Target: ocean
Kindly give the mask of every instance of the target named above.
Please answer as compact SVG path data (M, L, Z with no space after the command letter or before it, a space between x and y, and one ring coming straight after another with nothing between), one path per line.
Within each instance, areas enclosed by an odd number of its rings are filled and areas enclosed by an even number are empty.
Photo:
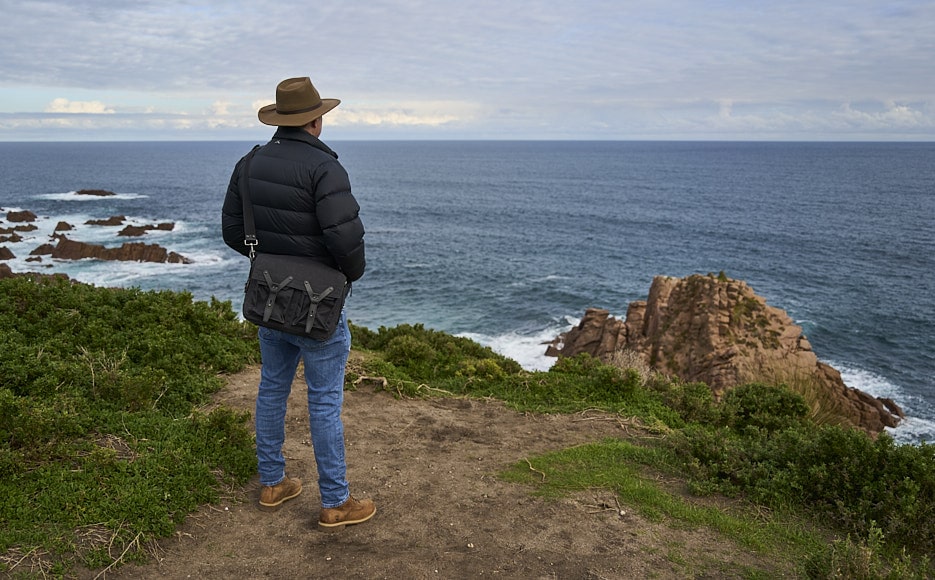
M771 305L785 310L803 329L819 358L839 370L848 386L895 399L909 417L891 433L902 443L935 440L935 143L376 141L328 141L349 172L366 230L368 269L347 302L352 322L374 329L408 322L472 338L536 371L550 367L544 344L577 323L587 307L600 307L623 319L630 301L645 299L654 276L717 272L745 281ZM216 297L239 309L247 261L220 241L220 208L233 165L254 144L245 142L66 142L58 143L0 143L0 219L10 210L29 210L39 215L38 228L16 243L1 243L17 256L7 262L14 271L62 272L91 284L190 291L198 301ZM74 224L73 239L116 247L126 240L157 243L194 261L190 264L151 264L90 261L27 263L28 252L47 239L59 220ZM122 215L133 225L175 222L173 231L151 231L141 238L117 238L117 228L84 225L87 220ZM111 197L76 196L79 189L105 189L118 193Z

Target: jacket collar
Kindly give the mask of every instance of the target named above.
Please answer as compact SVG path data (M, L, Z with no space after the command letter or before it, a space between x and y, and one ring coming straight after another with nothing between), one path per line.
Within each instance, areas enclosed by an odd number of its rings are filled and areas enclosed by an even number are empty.
M281 139L304 142L332 156L337 159L339 155L318 138L310 134L299 127L278 127L272 139Z

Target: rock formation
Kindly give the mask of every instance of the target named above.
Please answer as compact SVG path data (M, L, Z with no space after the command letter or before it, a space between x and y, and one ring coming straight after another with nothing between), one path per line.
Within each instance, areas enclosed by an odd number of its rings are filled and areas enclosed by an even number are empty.
M0 260L7 260L14 259L15 256L10 249L4 246L0 246Z
M31 222L36 220L37 216L33 212L26 210L22 211L11 211L7 213L6 219L11 222Z
M144 235L148 230L173 231L175 223L166 222L155 225L135 226L129 225L124 227L117 235L120 236L139 236Z
M16 277L45 278L54 278L69 279L67 275L58 273L54 274L43 274L35 272L14 273L8 265L0 263L0 279Z
M51 254L51 258L71 260L90 258L105 260L169 263L179 263L188 264L192 261L174 252L170 252L157 244L132 243L128 242L117 248L109 248L99 245L70 240L60 235L57 244Z
M30 254L32 256L49 255L53 253L55 246L51 244L42 244L31 251Z
M122 225L126 218L125 216L111 216L110 218L104 219L96 219L88 220L84 223L87 225L110 226L118 226Z
M549 356L572 356L584 352L608 362L616 351L631 350L657 371L687 381L707 383L717 398L732 387L751 382L785 385L803 394L812 407L813 414L819 421L849 424L873 434L896 425L903 416L901 409L890 399L880 399L845 385L838 371L818 360L802 331L783 310L770 306L745 283L720 276L693 275L682 279L661 276L654 278L646 301L630 303L624 322L609 316L607 310L589 309L578 326L556 339L546 351Z
M67 222L63 221L59 221L55 227L54 232L65 231L69 231L73 229L73 226Z
M105 196L112 196L116 195L115 192L99 189L82 189L77 191L76 190L76 195L82 195Z

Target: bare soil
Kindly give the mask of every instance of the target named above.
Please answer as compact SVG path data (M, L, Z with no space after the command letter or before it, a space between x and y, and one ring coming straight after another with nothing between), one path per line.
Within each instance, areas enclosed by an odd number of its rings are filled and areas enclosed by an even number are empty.
M323 532L316 526L319 508L315 463L307 427L308 421L300 370L289 401L285 450L288 474L303 479L304 492L272 514L257 509L258 479L189 517L174 536L152 546L153 558L148 565L125 564L101 574L100 570L88 573L87 578L376 578L410 579L467 578L740 578L756 567L770 576L783 576L776 566L709 529L649 522L606 490L596 489L559 500L535 497L531 486L503 482L495 474L528 457L612 436L633 437L641 435L618 418L594 412L571 415L544 415L516 413L497 401L447 397L408 399L365 385L346 393L344 412L349 478L354 496L373 498L378 511L371 521L336 532ZM252 412L259 370L256 366L232 377L216 403ZM662 482L676 492L679 485Z

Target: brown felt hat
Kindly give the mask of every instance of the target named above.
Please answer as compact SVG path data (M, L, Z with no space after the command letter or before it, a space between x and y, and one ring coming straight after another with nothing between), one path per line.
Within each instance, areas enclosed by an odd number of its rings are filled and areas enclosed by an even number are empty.
M296 127L302 126L332 110L341 102L337 99L322 99L308 77L298 77L284 80L277 85L276 96L276 103L259 108L258 119L266 125Z

